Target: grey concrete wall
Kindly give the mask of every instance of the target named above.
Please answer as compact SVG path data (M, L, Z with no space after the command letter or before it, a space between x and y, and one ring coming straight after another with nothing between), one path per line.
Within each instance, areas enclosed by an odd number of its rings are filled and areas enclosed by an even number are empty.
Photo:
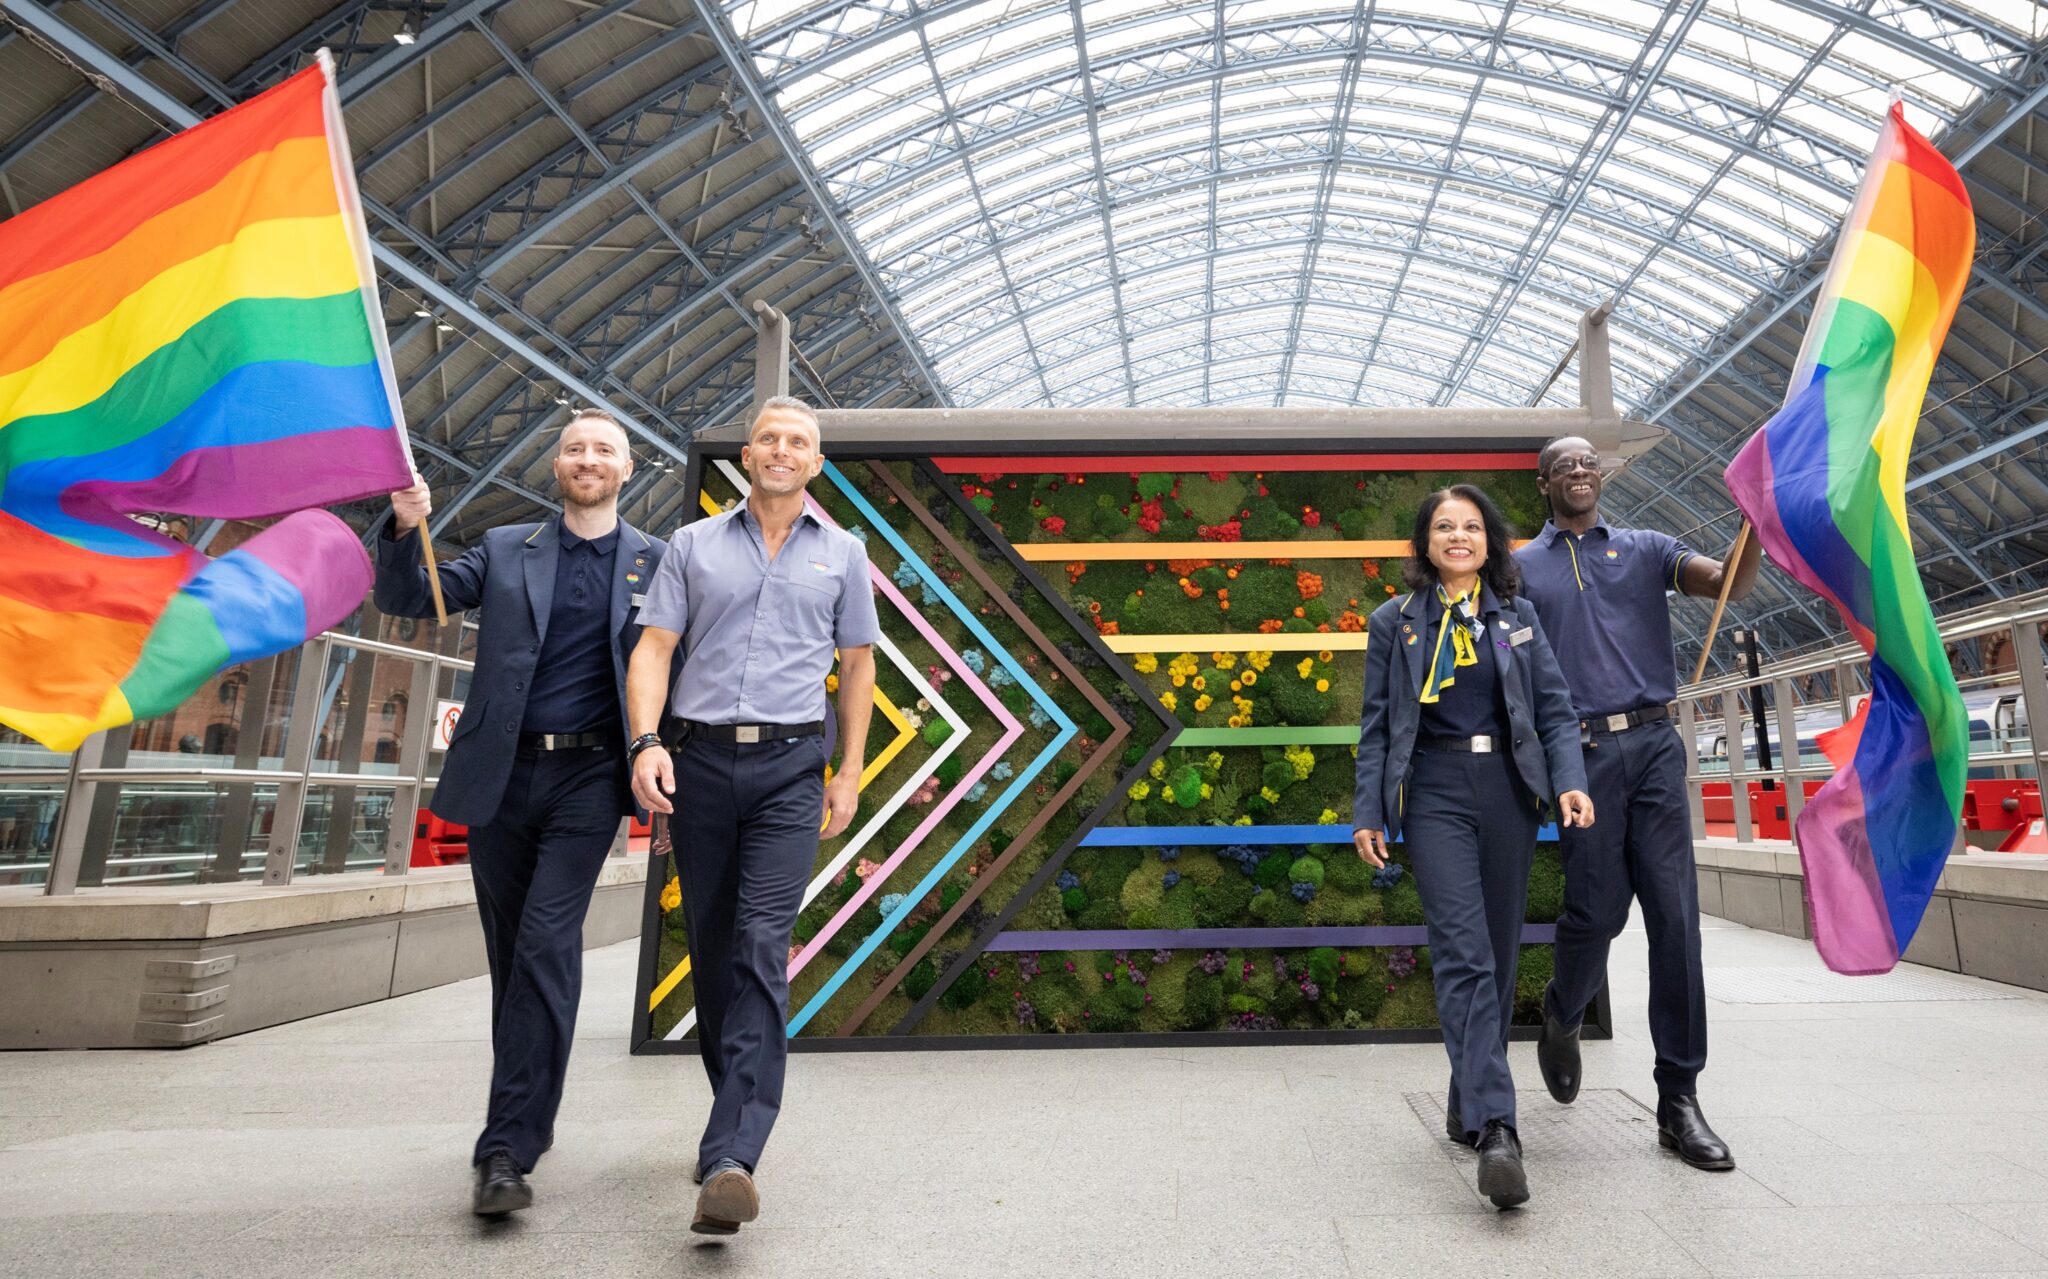
M381 913L353 914L369 896L359 886L328 883L258 895L243 891L213 904L229 908L211 912L191 909L209 890L186 887L188 898L169 910L164 895L100 895L86 903L37 908L50 899L0 898L0 1049L178 1046L267 1027L480 975L487 971L481 928L465 876L424 878L396 894L384 885L375 896ZM585 920L584 943L590 949L637 937L644 894L645 860L623 859L608 865ZM259 927L266 919L290 921L279 927Z
M1951 858L1905 957L1909 962L2048 991L2048 857L1973 852ZM1761 841L1743 845L1719 839L1696 842L1701 913L1799 939L1810 937L1802 872L1791 844Z

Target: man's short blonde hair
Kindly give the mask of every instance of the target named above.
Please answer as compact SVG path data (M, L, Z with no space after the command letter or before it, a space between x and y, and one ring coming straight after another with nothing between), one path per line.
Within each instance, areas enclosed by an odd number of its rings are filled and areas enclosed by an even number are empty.
M763 401L750 424L750 433L769 412L780 410L792 412L806 419L812 426L814 433L821 435L821 429L816 410L806 402L794 396L776 395Z
M594 407L586 407L575 410L569 420L561 430L565 433L570 426L582 421L594 420L607 423L619 431L628 453L631 447L631 436L615 414L603 409ZM561 449L560 435L558 433L557 452Z

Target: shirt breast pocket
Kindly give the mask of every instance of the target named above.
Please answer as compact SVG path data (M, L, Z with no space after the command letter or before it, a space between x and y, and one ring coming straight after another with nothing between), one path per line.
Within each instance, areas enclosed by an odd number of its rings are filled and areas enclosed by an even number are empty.
M786 620L794 633L810 639L829 640L833 638L839 592L837 577L819 576L793 576L786 581L782 593Z

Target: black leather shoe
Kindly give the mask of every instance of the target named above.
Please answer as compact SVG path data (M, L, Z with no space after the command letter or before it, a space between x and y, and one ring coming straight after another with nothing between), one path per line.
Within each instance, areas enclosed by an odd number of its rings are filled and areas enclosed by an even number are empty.
M1526 1202L1529 1196L1519 1140L1515 1130L1503 1121L1493 1120L1488 1122L1476 1145L1479 1156L1478 1189L1498 1208L1511 1208Z
M1657 1112L1660 1145L1675 1152L1687 1165L1706 1170L1723 1171L1735 1169L1735 1161L1727 1145L1711 1128L1705 1120L1694 1095L1660 1096Z
M500 1216L531 1207L534 1194L509 1151L497 1150L487 1153L477 1165L476 1182L473 1197L473 1212L480 1216Z
M1543 1000L1543 1023L1537 1046L1539 1068L1549 1094L1559 1103L1568 1104L1575 1100L1581 1084L1580 1027L1566 1027L1551 1015L1550 988L1546 987Z
M733 1235L744 1224L756 1220L759 1210L758 1191L749 1172L735 1163L722 1161L710 1169L699 1193L691 1228L694 1233L713 1235Z
M1476 1141L1466 1130L1454 1106L1446 1106L1446 1134L1448 1139L1457 1144L1469 1147L1476 1147Z

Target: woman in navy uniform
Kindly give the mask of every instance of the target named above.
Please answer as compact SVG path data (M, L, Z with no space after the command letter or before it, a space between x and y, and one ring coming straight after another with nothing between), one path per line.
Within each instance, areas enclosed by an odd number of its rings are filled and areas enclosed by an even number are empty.
M1593 815L1569 692L1532 607L1515 597L1519 584L1506 522L1482 489L1461 483L1429 495L1418 510L1405 580L1411 591L1380 606L1370 618L1354 812L1354 839L1360 857L1375 867L1385 865L1393 837L1405 841L1426 917L1438 1011L1451 1070L1446 1132L1479 1152L1479 1190L1502 1208L1528 1199L1506 1050L1522 927L1540 809L1553 802L1566 826L1591 826Z

